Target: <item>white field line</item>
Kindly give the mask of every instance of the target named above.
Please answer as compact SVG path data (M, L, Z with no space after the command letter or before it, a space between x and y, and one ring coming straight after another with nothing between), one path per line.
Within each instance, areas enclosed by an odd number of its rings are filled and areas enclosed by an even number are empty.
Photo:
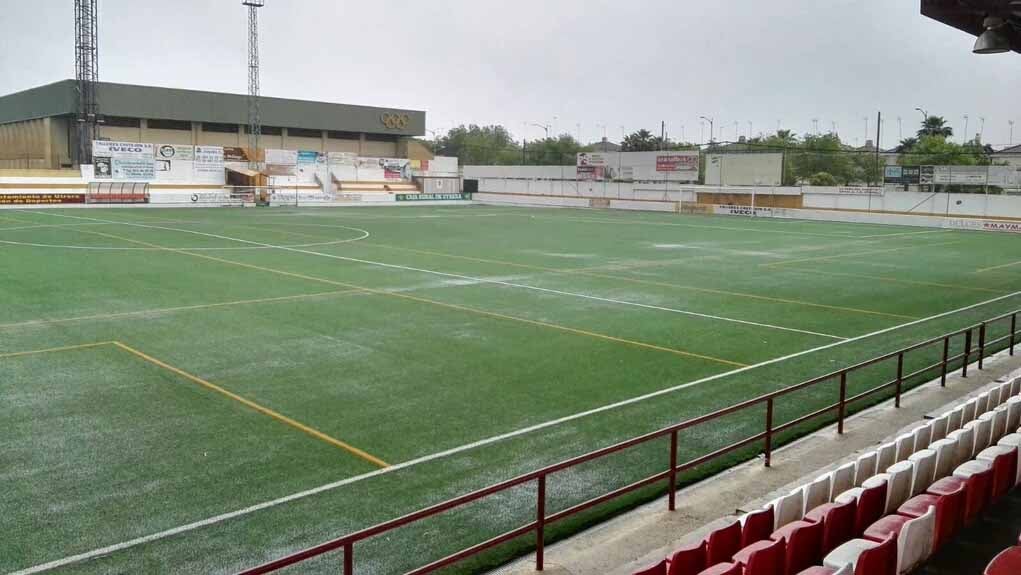
M319 252L281 245L277 245L192 230L121 221L104 220L59 214L52 214L61 217L100 221L107 223L193 234L263 247L277 249L326 258L434 275L486 284L497 285L595 301L599 302L678 314L756 327L803 334L838 340L847 339L840 336L795 328L702 313L603 297L504 281L444 272ZM184 250L188 248L174 248Z
M104 321L129 317L173 314L177 312L229 307L252 304L262 304L318 298L362 291L360 290L346 289L333 291L254 299L238 300L223 302L200 304L161 308L100 314L62 318L28 320L14 323L0 324L0 331L9 329L45 326L86 321Z
M882 238L902 236L906 236L930 234L942 234L954 232L956 230L933 230L929 231L924 231L904 232L898 233L880 234L864 236L859 236L864 239L873 238Z
M112 553L170 537L305 498L379 476L391 473L559 425L648 400L682 390L813 353L885 334L894 331L967 311L986 305L1021 295L1020 291L928 317L836 342L797 352L749 366L732 370L585 411L558 418L403 462L381 469L329 483L310 489L152 534L41 564L14 572L9 575L29 575L108 555Z

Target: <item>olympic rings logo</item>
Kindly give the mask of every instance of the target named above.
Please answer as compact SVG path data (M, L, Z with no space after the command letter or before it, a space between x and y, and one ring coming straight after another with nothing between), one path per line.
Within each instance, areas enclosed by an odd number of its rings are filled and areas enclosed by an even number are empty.
M407 129L410 123L410 116L407 114L385 113L381 115L381 122L387 129L398 129L402 130Z

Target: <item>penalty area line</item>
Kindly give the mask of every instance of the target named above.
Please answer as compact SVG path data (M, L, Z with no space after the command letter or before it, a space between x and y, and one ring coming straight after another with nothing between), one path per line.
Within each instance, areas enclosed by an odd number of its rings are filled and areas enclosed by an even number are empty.
M221 514L170 529L16 571L9 575L31 575L86 561L145 544L154 542L319 494L372 478L406 469L547 428L640 402L748 371L824 350L968 311L983 306L1021 295L1021 290L1009 294L903 324L776 358L746 367L739 368L661 390L487 438L439 452L423 456L374 471L340 480L233 511Z

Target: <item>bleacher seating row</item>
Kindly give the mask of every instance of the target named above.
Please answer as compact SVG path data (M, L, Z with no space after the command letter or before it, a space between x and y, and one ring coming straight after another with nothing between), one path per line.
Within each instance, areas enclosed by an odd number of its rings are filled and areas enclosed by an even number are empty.
M977 520L984 509L1021 483L1021 467L1018 462L1021 445L1021 376L965 402L890 442L828 473L713 532L696 545L677 550L671 556L633 575L899 575L913 570L961 530Z

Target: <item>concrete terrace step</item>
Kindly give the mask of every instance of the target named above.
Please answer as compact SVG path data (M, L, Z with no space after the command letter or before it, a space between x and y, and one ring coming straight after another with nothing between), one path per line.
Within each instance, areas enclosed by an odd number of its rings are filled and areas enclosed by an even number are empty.
M418 187L415 183L400 181L388 182L390 181L372 182L340 181L337 183L338 189L342 192L360 191L371 192L417 193L420 191Z

